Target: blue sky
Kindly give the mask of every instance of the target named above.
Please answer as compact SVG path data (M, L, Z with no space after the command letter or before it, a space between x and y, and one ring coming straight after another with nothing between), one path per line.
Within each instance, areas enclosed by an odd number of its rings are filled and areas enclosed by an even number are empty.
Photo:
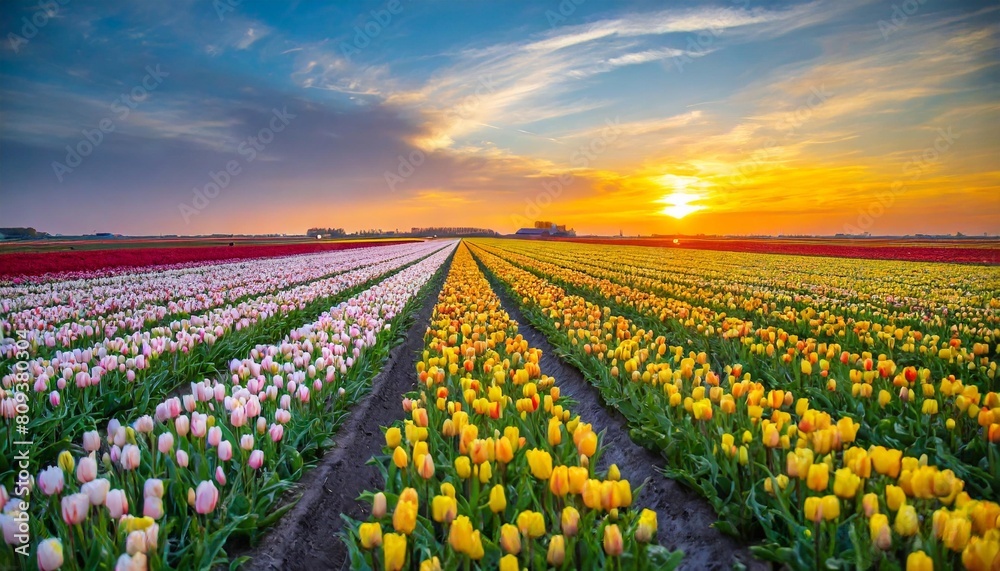
M987 1L637 2L453 2L449 1L291 2L184 0L173 2L5 1L0 22L0 223L62 233L106 231L134 234L236 232L302 232L309 226L405 228L434 225L482 225L508 232L536 217L568 222L582 232L829 233L857 229L879 233L945 232L1000 233L997 35L1000 5Z

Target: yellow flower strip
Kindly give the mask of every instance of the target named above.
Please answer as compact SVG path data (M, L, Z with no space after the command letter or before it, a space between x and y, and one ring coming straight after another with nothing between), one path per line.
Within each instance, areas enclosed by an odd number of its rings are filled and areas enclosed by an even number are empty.
M813 408L834 412L847 409L861 415L859 420L873 431L871 443L903 448L918 444L923 437L936 439L926 444L928 450L942 449L935 463L961 472L973 488L989 498L1000 488L1000 400L996 392L981 393L979 385L996 382L996 362L985 365L988 357L982 356L977 371L968 370L971 380L964 380L949 372L945 359L972 367L975 357L963 351L958 343L917 355L898 355L901 360L916 364L900 367L888 355L846 351L840 343L800 338L772 328L754 330L750 323L728 318L719 329L682 311L661 310L662 304L648 302L655 297L635 297L615 284L525 256L485 246L477 240L476 245L511 262L569 284L652 319L658 333L669 334L671 352L680 354L686 351L680 343L697 341L705 361L712 360L720 370L737 366L768 384L769 388L794 389L811 398ZM650 382L651 373L641 371L635 359L624 359L625 372L632 380ZM906 341L901 348L913 347L913 337L899 337ZM962 372L958 365L950 370Z
M981 373L981 384L985 389L997 376L997 361L990 358L990 344L1000 339L1000 328L993 308L986 309L987 314L978 317L994 324L993 328L978 320L973 326L961 319L953 324L954 330L947 329L949 322L936 315L934 319L937 331L949 331L948 339L910 326L862 320L846 320L833 305L810 306L798 311L786 306L781 309L763 293L738 302L745 311L757 311L764 323L778 321L791 325L794 332L773 325L754 328L754 322L712 309L712 288L683 296L698 300L697 305L670 296L671 288L664 281L643 279L636 288L627 284L633 281L626 272L594 268L594 262L605 256L606 264L620 263L623 253L601 250L599 246L563 243L531 245L510 241L486 241L479 244L497 255L501 249L504 257L520 265L527 264L544 273L580 287L587 287L638 310L658 317L661 321L674 320L703 334L717 334L728 339L744 340L748 338L772 344L777 339L797 338L806 331L810 336L802 342L847 344L894 353L918 354L922 357L937 356L947 367L949 373L961 373L963 368ZM567 253L560 257L547 252L568 248ZM728 300L726 309L736 310L736 301ZM655 291L668 292L667 296L658 295Z
M560 566L662 568L677 563L652 542L656 529L655 512L631 510L633 488L613 466L603 475L594 469L602 447L592 427L570 413L553 378L544 375L538 365L541 353L523 339L464 244L457 251L427 332L425 349L417 367L418 391L402 402L408 418L386 429L386 489L372 495L373 515L352 533L355 563L398 569L418 563L421 569L453 569L461 567L516 569L551 565Z

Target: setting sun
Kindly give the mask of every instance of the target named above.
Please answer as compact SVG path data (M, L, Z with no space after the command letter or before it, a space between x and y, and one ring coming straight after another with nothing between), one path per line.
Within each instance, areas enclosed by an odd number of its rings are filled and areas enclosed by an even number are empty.
M703 189L707 184L696 177L686 176L680 176L668 174L656 178L657 182L663 186L673 188L674 192L663 196L658 202L668 205L659 212L677 219L681 219L692 213L707 208L702 204L694 204L705 199L705 194L698 192L689 192L693 188Z

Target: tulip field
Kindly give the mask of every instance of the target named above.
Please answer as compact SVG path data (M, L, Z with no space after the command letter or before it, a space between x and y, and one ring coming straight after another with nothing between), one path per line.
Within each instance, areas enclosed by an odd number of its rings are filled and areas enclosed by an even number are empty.
M669 515L649 508L650 482L630 479L629 467L607 462L608 438L580 406L586 397L622 419L623 434L661 460L655 477L680 482L718 519L710 531L736 537L754 558L747 565L796 569L1000 569L1000 266L533 240L473 239L386 244L251 259L192 261L152 267L133 264L0 282L0 498L4 569L174 569L251 568L272 527L294 516L301 486L339 486L308 477L338 443L347 418L369 398L389 399L395 412L386 426L372 426L353 436L377 440L375 457L358 457L332 473L343 480L370 469L376 476L332 529L304 524L316 543L338 543L344 557L324 569L671 569L685 566L687 554L657 524ZM546 341L558 358L580 374L590 392L567 393L530 339ZM408 359L404 391L378 395L375 379L395 359ZM411 336L422 349L401 356L403 339Z

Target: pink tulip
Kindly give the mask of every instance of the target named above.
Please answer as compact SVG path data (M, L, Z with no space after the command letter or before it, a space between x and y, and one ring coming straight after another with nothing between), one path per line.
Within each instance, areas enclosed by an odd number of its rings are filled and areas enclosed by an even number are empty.
M228 461L232 458L233 452L232 444L230 441L226 440L220 443L218 449L218 458L222 461Z
M161 454L168 455L172 452L174 444L174 438L172 433L166 432L159 435L158 440L158 449Z
M257 416L256 429L258 434L264 434L267 429L267 423L266 419L262 416Z
M242 406L236 406L231 413L230 420L230 424L235 427L239 428L245 425L247 421L247 416L245 408Z
M101 478L86 483L81 486L81 491L87 495L92 506L104 505L110 488L110 483L107 479Z
M214 484L210 481L203 481L198 486L196 490L195 508L197 513L204 515L213 512L219 499L219 493Z
M120 461L122 468L128 471L133 470L139 467L141 462L141 454L138 446L127 444L122 450Z
M245 451L249 451L253 449L254 445L254 437L248 434L242 436L240 442L240 448Z
M105 501L105 505L108 509L112 518L114 519L118 519L123 515L127 514L129 507L127 498L124 491L120 489L113 489L108 492Z
M52 407L59 407L61 400L59 391L52 391L49 395L49 401Z
M62 517L64 521L67 525L74 525L79 524L86 520L90 506L90 501L88 495L84 493L77 493L63 497L61 501Z
M164 491L164 485L162 480L157 478L148 478L144 484L144 496L148 497L152 496L153 497L162 498Z
M191 432L194 437L201 438L205 436L207 429L206 416L199 414L193 414L191 422Z
M114 571L147 571L147 559L144 553L139 552L132 556L131 556L126 553L121 555L116 562Z
M175 418L179 416L182 412L182 408L181 401L176 397L174 397L169 399L165 402L168 414L168 418Z
M64 487L64 479L62 470L58 467L52 466L42 471L38 477L38 486L45 495L50 496L61 493Z
M161 498L153 496L146 496L144 499L144 504L143 515L155 519L160 519L163 515L163 506Z
M152 432L154 428L154 421L152 417L148 415L144 415L135 421L133 425L134 430L140 433L147 434Z
M283 436L284 429L282 425L278 424L272 424L269 430L269 434L272 442L278 442L282 440Z
M251 469L256 470L260 469L264 463L264 455L263 451L259 450L253 450L250 455L248 459L248 464Z
M95 458L89 456L81 458L76 471L78 483L84 484L93 480L97 477L98 466Z
M227 478L225 473L221 466L217 466L215 474L215 479L221 486L225 486L227 482Z
M194 395L184 395L182 399L183 401L183 407L188 413L192 412L196 409L197 401Z
M37 552L37 556L38 566L41 571L53 571L61 567L63 563L63 547L60 539L50 538L43 541L38 545Z
M147 549L145 531L137 530L128 534L126 541L126 551L130 556L134 556L138 553L146 553Z
M179 437L185 437L188 433L190 429L190 421L188 417L184 415L179 415L174 420L175 429Z
M99 450L101 446L101 439L99 433L96 431L89 431L83 434L83 447L86 452L93 452Z
M189 457L186 451L182 450L178 450L176 453L176 460L179 467L186 468L189 463Z
M158 544L158 536L159 528L158 524L154 523L145 530L147 547L151 551L156 551Z
M211 427L208 431L208 444L211 446L216 446L216 447L220 444L222 437L222 432L220 427L216 426L217 427Z

